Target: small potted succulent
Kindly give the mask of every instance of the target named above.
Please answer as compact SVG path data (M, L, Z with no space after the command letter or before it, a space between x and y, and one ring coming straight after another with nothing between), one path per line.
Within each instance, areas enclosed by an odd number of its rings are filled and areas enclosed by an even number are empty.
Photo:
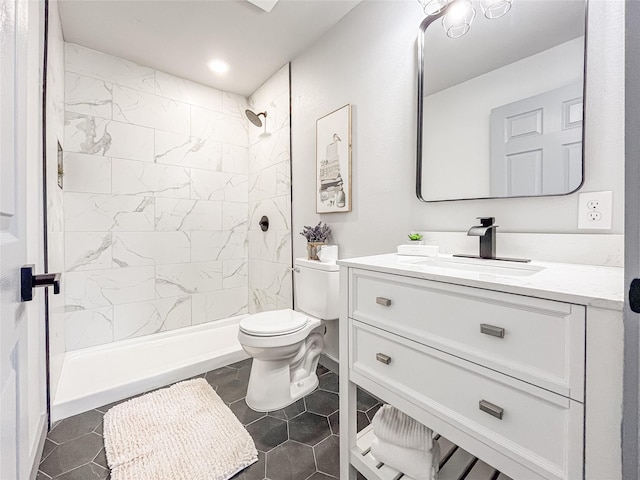
M419 233L410 233L409 235L408 233L409 243L412 244L419 245L423 244L423 235Z
M304 236L307 240L307 258L310 260L319 260L317 254L320 246L325 245L326 241L332 232L330 228L326 223L320 222L315 227L305 226L300 234Z

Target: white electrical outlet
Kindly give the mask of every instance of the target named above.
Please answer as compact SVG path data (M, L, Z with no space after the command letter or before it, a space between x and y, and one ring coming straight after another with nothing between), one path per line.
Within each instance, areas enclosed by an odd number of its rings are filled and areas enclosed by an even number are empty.
M603 191L601 192L591 192L579 193L578 198L579 205L578 212L578 229L589 229L610 230L612 227L612 191Z

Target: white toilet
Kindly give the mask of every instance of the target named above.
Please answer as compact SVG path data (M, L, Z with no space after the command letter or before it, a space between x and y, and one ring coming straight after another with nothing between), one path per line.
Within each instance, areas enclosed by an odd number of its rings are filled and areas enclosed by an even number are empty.
M238 336L239 341L246 353L253 357L253 361L246 398L247 405L254 410L264 412L281 409L315 389L318 384L318 379L315 373L320 354L324 346L324 321L335 320L339 317L339 269L338 265L296 258L294 271L295 303L300 312L287 309L259 313L250 315L241 320Z

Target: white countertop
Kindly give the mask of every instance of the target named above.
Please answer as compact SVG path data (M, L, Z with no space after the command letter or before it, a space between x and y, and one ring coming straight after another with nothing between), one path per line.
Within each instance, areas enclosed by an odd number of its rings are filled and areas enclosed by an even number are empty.
M459 270L415 263L424 261L430 258L452 259L451 255L440 255L436 257L421 257L393 254L380 255L338 260L338 265L356 268L474 287L595 307L622 311L624 304L624 283L623 268L533 261L529 263L523 264L523 268L539 267L543 269L528 276L516 276L483 273L469 270ZM513 262L482 260L489 265L502 266Z

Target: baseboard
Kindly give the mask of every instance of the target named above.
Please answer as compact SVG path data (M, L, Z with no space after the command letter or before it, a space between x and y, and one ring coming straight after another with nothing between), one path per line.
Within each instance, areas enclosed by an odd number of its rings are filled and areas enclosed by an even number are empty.
M334 358L330 356L323 352L320 356L319 363L326 368L336 374L339 374L339 361Z
M32 449L33 461L30 476L29 475L30 480L35 480L37 476L39 468L40 461L42 456L47 435L48 431L48 416L46 412L41 416L38 428L40 434Z

